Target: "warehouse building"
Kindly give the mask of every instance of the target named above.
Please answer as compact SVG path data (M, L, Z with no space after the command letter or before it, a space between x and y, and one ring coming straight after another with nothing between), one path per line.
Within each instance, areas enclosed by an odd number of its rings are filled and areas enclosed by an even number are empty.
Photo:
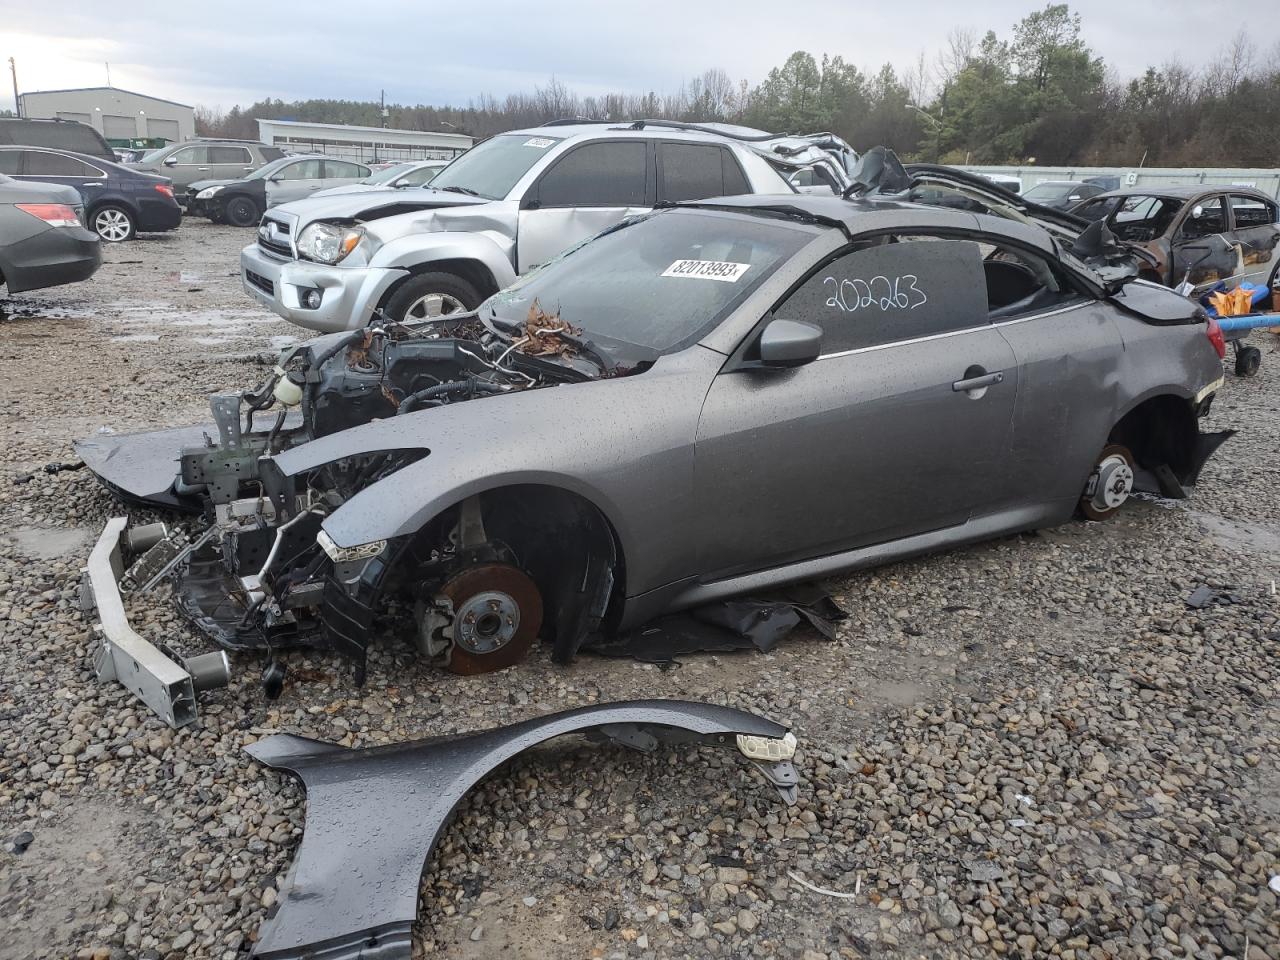
M115 146L127 146L126 142L141 139L175 142L195 138L194 108L190 106L113 87L93 87L23 93L19 97L22 115L31 118L58 118L77 121L92 126Z
M451 159L471 147L474 138L462 134L281 120L266 120L258 119L259 138L263 143L276 146L293 153L317 153L362 163L426 159Z

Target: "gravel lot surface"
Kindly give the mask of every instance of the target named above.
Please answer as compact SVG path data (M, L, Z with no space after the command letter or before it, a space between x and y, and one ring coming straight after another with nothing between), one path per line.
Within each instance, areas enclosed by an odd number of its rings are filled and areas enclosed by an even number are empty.
M270 704L260 696L255 659L235 656L233 686L204 697L201 724L173 733L119 687L96 684L76 597L80 569L104 519L121 510L83 470L11 483L10 478L71 457L68 441L106 427L117 431L204 421L209 391L255 385L264 374L258 358L298 332L253 305L238 287L236 254L250 233L191 221L174 234L109 248L99 276L83 284L0 300L0 390L5 410L0 509L0 900L0 957L239 958L246 954L300 837L305 799L294 782L254 764L240 748L269 732L286 731L361 745L482 728L593 702L651 696L701 699L756 711L790 725L799 739L800 803L787 809L751 767L720 751L670 747L648 756L567 741L519 759L470 794L424 875L416 953L468 958L670 957L1225 957L1279 960L1280 817L1280 628L1274 584L1280 552L1280 361L1268 334L1260 377L1228 380L1211 419L1242 431L1209 466L1190 501L1135 503L1109 524L1074 524L851 576L831 585L851 615L836 644L801 632L769 655L691 656L676 670L585 656L563 669L541 651L521 667L481 678L456 678L417 664L406 647L378 646L362 689L337 657L293 658L284 697ZM144 634L200 650L159 592L133 609ZM1200 583L1230 591L1236 602L1193 611L1183 601ZM794 878L853 897L815 894Z

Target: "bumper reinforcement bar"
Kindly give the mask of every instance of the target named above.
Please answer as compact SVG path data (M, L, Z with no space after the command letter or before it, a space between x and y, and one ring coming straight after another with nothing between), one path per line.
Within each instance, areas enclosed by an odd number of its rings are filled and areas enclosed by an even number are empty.
M89 557L82 587L81 605L87 619L96 614L93 662L98 681L117 680L174 729L197 720L196 694L228 684L231 668L224 652L218 651L184 659L147 641L132 628L125 613L119 582L125 571L125 551L140 553L167 536L162 523L129 530L127 517L110 518Z

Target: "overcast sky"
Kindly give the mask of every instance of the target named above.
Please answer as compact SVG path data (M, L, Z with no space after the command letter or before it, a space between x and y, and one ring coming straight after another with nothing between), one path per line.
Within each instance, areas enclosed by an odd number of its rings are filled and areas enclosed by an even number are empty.
M924 50L931 60L955 25L1008 38L1012 25L1038 4L1000 0L915 0L908 4L844 0L699 2L668 0L627 3L490 0L442 2L316 0L306 3L227 0L192 5L146 0L89 4L81 0L0 0L0 56L16 58L20 91L104 85L109 61L112 85L190 104L226 108L266 97L376 99L383 87L389 102L463 105L481 92L500 96L543 84L553 75L582 95L612 91L673 93L684 80L714 66L754 85L796 49L837 54L864 69L887 62L905 71ZM1280 52L1280 17L1261 13L1276 0L1076 0L1070 6L1082 15L1084 38L1124 79L1175 56L1197 65L1212 59L1242 25L1263 54ZM10 99L8 83L2 83L0 106Z

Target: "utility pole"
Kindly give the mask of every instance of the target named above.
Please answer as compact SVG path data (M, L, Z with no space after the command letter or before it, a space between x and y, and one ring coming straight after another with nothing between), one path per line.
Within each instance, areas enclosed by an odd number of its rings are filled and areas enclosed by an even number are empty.
M380 104L381 125L384 130L387 126L388 114L385 103L385 90L380 91L381 95Z
M106 76L106 84L109 89L111 86L110 67L109 62L105 62Z
M20 119L23 115L22 106L19 96L18 89L18 84L16 76L16 66L14 58L12 56L8 59L11 71L16 114Z

